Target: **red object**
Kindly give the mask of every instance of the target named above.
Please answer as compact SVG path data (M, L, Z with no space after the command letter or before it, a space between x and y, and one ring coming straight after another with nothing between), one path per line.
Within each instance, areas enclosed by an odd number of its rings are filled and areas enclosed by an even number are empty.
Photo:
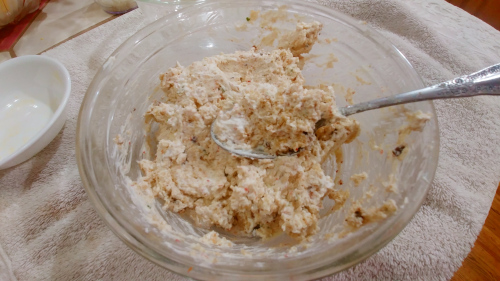
M0 29L0 51L6 51L10 50L22 35L36 17L46 5L50 0L41 0L39 7L36 11L31 13L27 15L16 24L8 25Z

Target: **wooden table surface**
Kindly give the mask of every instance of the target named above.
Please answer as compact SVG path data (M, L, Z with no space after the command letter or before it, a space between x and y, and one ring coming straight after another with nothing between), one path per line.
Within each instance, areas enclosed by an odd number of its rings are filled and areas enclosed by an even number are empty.
M500 30L500 0L445 0L448 2L456 6L481 19L489 24L498 30Z
M500 185L499 185L488 216L482 230L479 235L472 250L452 279L452 281L498 280L500 280Z
M482 230L479 235L472 250L452 279L452 281L500 280L500 185L499 185L489 213ZM445 0L450 3L481 19L500 31L500 0Z

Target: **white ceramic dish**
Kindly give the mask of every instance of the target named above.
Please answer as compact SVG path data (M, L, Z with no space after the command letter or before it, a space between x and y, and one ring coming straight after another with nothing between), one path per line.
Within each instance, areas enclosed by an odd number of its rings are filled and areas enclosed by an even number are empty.
M59 62L51 58L37 55L31 55L11 59L0 64L0 169L5 169L19 164L27 160L39 152L52 141L62 128L66 119L65 108L70 95L71 87L71 82L69 74L65 67Z

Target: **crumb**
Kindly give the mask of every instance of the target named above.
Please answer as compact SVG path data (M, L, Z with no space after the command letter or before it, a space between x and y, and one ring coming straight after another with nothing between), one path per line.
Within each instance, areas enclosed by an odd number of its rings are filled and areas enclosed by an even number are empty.
M389 180L388 182L384 182L383 185L385 188L386 192L395 193L398 191L396 180L394 174L391 173L389 176Z
M397 157L401 155L403 151L406 147L405 145L400 145L396 147L392 152L395 157Z
M358 201L354 202L350 209L349 214L345 220L347 224L354 229L357 229L366 224L379 221L386 218L397 210L397 208L394 200L388 198L383 205L377 208L372 207L367 209L361 206L361 205Z
M347 94L345 95L345 99L348 104L350 105L354 104L353 100L353 96L355 93L355 91L353 89L349 88L347 90Z
M203 242L208 245L214 245L224 247L232 247L234 244L230 241L223 237L220 237L218 233L214 231L210 231L201 238L200 241Z
M121 146L124 142L124 141L121 135L119 134L112 140L119 146Z
M350 177L350 178L354 183L355 186L359 186L361 182L362 182L367 179L367 175L368 176L366 172L362 172L362 173L355 174Z

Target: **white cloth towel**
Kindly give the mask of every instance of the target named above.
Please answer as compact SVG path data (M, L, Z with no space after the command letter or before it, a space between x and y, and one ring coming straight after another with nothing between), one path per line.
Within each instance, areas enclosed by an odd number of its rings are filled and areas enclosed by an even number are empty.
M134 11L111 21L43 54L59 60L67 67L72 78L72 94L68 107L68 119L63 130L48 147L29 161L0 173L0 279L37 280L181 280L185 279L146 260L131 250L112 233L95 212L84 191L78 172L75 157L75 130L78 111L87 87L97 70L116 47L148 22L139 11ZM380 251L362 263L330 278L334 280L443 280L451 278L469 252L481 229L490 208L500 177L500 97L476 97L435 102L441 133L440 159L436 176L425 203L402 233ZM368 23L377 29L405 54L427 85L469 73L500 61L500 33L480 20L442 0L419 0L409 1L387 0L330 0L320 2Z

